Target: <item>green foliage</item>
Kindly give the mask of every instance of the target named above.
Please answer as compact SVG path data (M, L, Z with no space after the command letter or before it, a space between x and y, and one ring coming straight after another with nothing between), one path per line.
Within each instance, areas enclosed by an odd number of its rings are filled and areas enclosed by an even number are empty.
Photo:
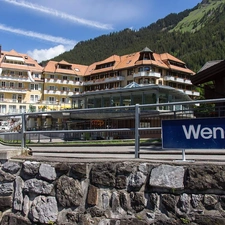
M142 28L137 31L129 29L125 29L119 32L114 32L107 35L103 35L93 39L79 42L73 49L58 56L53 59L57 61L64 60L73 63L88 65L106 58L114 54L119 55L129 54L135 52L140 51L146 46L156 53L168 52L186 63L188 68L196 72L208 61L221 59L225 59L225 31L224 27L225 21L225 0L205 0L192 9L184 11L178 14L173 13L151 25ZM42 62L43 66L46 62Z
M181 222L184 224L189 224L190 222L190 220L186 218L180 218Z

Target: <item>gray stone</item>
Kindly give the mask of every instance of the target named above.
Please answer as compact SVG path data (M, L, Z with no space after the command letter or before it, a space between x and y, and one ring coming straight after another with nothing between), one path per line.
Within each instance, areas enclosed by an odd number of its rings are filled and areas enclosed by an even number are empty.
M55 198L56 197L53 197L37 196L32 203L30 211L30 219L34 222L42 223L47 224L50 222L56 222L58 213L57 202Z
M160 166L153 168L151 172L150 179L150 186L164 188L179 189L183 189L184 187L184 182L183 184L184 178L184 173L185 171L183 167L181 166L180 166L161 165Z
M191 197L191 204L193 208L197 208L197 207L201 206L201 202L203 198L204 197L200 194L196 195L198 194L192 194Z
M119 201L119 197L117 193L115 192L113 192L111 198L111 208L112 212L120 213L119 212L119 208L120 206Z
M46 164L42 163L39 168L39 173L40 177L46 180L50 181L54 181L56 178L56 173L55 168L48 164Z
M124 175L118 175L116 178L116 183L115 187L118 189L126 189L127 185L127 177Z
M7 196L12 194L14 190L13 185L13 183L11 182L7 182L5 183L0 183L0 196Z
M225 166L217 165L193 165L188 167L187 172L187 176L185 184L185 188L187 189L196 190L201 190L201 191L209 189L217 189L224 190L225 188Z
M105 164L98 164L93 166L91 172L90 171L90 176L91 184L92 184L98 187L115 187L115 183L116 167L115 163L107 163Z
M28 195L26 195L24 196L23 205L23 215L28 216L30 207L30 201Z
M87 177L87 173L86 164L82 163L80 163L78 164L72 165L71 168L70 173L71 171L71 176L72 176L77 179L85 179Z
M8 209L12 208L12 197L10 196L0 196L0 211L4 211ZM1 215L0 217L1 219Z
M163 208L159 209L166 214L168 215L171 214L175 214L176 198L174 195L166 194L162 194L161 197L161 201L162 205L160 206Z
M23 194L22 189L23 191L24 182L21 177L17 176L15 182L15 186L14 197L13 206L14 210L18 211L22 211L23 198Z
M102 207L103 209L107 209L109 206L109 194L106 192L104 192L104 194L103 192L101 196L102 200Z
M130 175L128 178L128 190L137 191L139 191L145 182L146 178L146 174L145 176L142 172L138 171L139 172L135 172L135 173Z
M183 214L188 214L190 211L190 200L188 194L184 193L182 195L181 194L177 205L180 213Z
M42 180L39 180L35 178L34 179L30 179L25 181L24 187L24 191L27 192L29 192L39 194L50 194L52 191L54 187L54 185Z
M2 219L1 224L2 225L32 225L32 224L28 219L23 217L23 216L12 213L7 213L5 214L4 215Z
M142 193L131 192L130 195L131 203L131 207L137 212L142 212L140 211L144 210L145 206L145 203L144 198Z
M67 175L63 175L57 180L56 185L56 193L57 199L62 206L64 207L79 206L82 202L83 195L82 187L79 181L72 178L65 176Z
M210 195L205 195L204 198L204 207L209 210L215 209L215 206L218 201L216 196Z
M26 177L33 178L37 175L39 171L40 163L38 162L25 161L23 164L22 171L23 176Z
M124 163L118 163L116 167L116 170L117 174L124 175L130 175L128 174L132 173L133 169L133 165L131 163L127 163L123 162Z
M119 197L120 206L126 211L130 210L129 209L129 203L127 194L124 192L120 192Z
M6 172L0 169L0 182L9 182L14 181L16 176L12 174Z
M7 161L9 162L7 162L2 165L2 170L6 172L8 172L12 174L16 174L20 169L20 165L18 163Z

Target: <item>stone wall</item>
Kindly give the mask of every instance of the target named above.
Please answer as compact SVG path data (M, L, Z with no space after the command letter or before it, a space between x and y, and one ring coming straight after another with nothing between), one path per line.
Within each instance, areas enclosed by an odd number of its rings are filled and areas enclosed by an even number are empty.
M36 224L83 225L145 225L149 224L160 225L187 224L212 225L210 224L220 225L225 224L225 165L195 164L154 164L149 162L135 161L125 162L67 163L51 163L26 161L21 163L10 161L0 164L0 225L25 225Z

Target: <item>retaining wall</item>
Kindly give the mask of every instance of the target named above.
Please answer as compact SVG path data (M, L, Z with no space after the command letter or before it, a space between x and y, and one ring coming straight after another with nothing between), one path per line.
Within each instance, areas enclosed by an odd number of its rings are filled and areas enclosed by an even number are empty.
M151 224L158 225L189 224L196 225L225 224L225 165L197 164L165 164L136 161L120 162L66 163L52 163L28 161L20 162L7 161L0 165L0 225L28 225L32 224L85 225L133 225L144 225Z

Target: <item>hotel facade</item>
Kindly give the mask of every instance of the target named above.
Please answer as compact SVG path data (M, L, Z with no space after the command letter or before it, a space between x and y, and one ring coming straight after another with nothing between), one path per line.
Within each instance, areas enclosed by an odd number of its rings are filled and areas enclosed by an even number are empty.
M0 76L1 80L0 87L0 114L7 114L29 112L59 110L77 108L105 107L110 106L129 105L138 103L140 104L161 102L159 92L156 93L156 100L149 101L151 97L146 94L143 100L133 98L128 94L129 97L125 99L120 96L111 101L102 98L103 94L107 93L111 93L108 97L122 90L129 93L132 87L145 88L145 94L147 89L152 90L168 88L169 91L165 101L176 101L176 95L181 100L193 99L199 96L199 92L197 92L191 82L191 77L195 73L187 68L184 62L167 53L159 54L153 52L147 47L141 51L121 56L113 55L106 59L92 64L88 66L70 63L63 60L59 62L53 61L49 61L45 67L40 66L36 61L26 54L19 53L14 50L7 52L1 50L0 57Z

